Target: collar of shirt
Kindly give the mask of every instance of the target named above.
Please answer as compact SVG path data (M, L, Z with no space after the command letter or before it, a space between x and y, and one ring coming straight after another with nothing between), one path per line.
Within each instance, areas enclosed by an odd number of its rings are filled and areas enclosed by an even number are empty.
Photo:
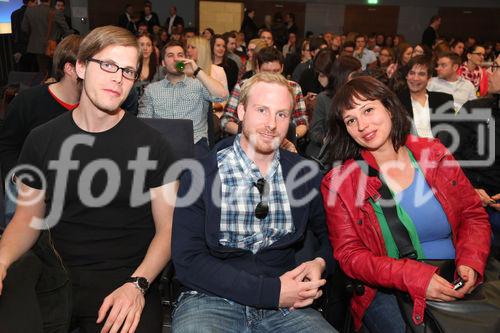
M265 178L263 177L259 169L255 163L251 161L241 146L240 139L241 141L241 134L238 134L234 141L233 146L234 151L237 158L235 159L238 161L239 167L244 172L249 176L252 182L256 182L258 179L263 178L269 181L273 176L279 166L279 161L280 155L279 150L276 150L268 173Z
M187 85L186 80L187 82L187 75L184 74L184 76L182 80L175 83L172 83L168 78L168 73L163 80L165 87L174 86L178 84L185 86Z

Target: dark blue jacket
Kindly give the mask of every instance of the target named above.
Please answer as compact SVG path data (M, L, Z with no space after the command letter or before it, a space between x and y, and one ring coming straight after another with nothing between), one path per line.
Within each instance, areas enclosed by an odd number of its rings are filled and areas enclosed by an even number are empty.
M279 276L295 267L302 261L320 257L324 258L327 264L325 272L330 273L333 269L333 251L329 242L321 194L319 190L321 176L316 169L314 177L305 177L312 169L302 168L295 179L305 178L293 191L287 187L288 197L303 198L314 189L316 195L301 207L291 207L292 216L296 232L285 236L270 246L259 251L255 254L247 250L225 247L219 244L220 206L215 204L214 194L220 198L221 192L220 180L215 152L232 144L234 138L228 138L220 143L213 151L200 161L205 171L204 177L187 172L182 176L180 182L179 197L184 197L192 187L202 193L195 202L187 207L175 208L172 238L172 256L178 278L185 288L225 298L242 304L259 308L277 308L279 303L280 289ZM304 159L295 154L280 150L280 162L285 182L293 166ZM305 234L313 235L316 243L314 247L308 247L310 237ZM218 189L213 190L213 184L218 184Z

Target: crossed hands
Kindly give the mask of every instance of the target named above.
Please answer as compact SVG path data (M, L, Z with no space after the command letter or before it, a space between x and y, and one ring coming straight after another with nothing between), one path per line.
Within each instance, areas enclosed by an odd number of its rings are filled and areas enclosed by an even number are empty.
M321 279L321 275L325 268L325 261L321 258L316 258L316 259L303 263L294 269L283 274L280 277L281 286L279 304L280 307L286 307L292 310L298 308L306 307L310 305L322 295L321 287L326 283L326 279Z
M468 266L460 265L457 269L457 273L464 281L464 286L458 290L454 290L452 284L442 277L437 274L433 275L426 292L426 299L437 301L452 301L463 298L466 294L472 292L475 286L477 278L477 274L475 270Z
M132 283L125 283L105 298L98 312L98 316L97 323L102 323L105 318L107 313L111 309L100 333L134 333L139 323L142 312L145 302L144 296L141 291L136 288Z

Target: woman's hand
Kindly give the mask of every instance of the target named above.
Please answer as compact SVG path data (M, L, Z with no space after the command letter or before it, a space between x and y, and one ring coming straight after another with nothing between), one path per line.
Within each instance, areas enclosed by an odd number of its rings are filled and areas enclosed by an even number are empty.
M461 265L457 267L457 271L458 275L464 280L464 286L458 290L460 293L464 294L472 292L472 291L475 287L477 279L477 272L469 266Z
M427 288L426 295L426 299L436 301L453 301L460 298L464 297L464 292L455 291L453 285L445 279L437 274L434 274L432 277L430 282ZM464 286L462 289L466 287Z

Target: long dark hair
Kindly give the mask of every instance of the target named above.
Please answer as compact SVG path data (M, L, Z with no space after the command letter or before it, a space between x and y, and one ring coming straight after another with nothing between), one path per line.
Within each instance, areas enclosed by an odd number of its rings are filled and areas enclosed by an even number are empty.
M156 47L155 41L152 35L148 33L144 33L137 37L138 41L141 37L145 37L151 40L152 50L150 57L149 58L149 74L147 78L146 77L146 81L152 81L152 80L156 73L158 66L158 61L155 47ZM142 69L142 65L141 63L141 68L139 68L139 73L141 73ZM142 49L141 52L142 54Z
M379 100L391 115L392 125L390 136L395 151L405 144L406 138L410 131L411 123L403 106L395 94L389 88L379 81L374 78L367 76L363 76L352 79L341 87L336 93L332 103L332 107L328 122L328 130L326 138L328 145L328 149L326 159L330 164L336 161L342 161L359 158L362 148L349 134L343 119L343 114L345 110L353 109L356 105L354 99L369 101Z
M226 45L226 42L224 38L221 34L215 34L211 37L210 42L210 46L212 57L212 61L215 65L215 56L214 49L215 43L217 39L223 39ZM225 47L225 51L223 56L221 64L218 65L223 67L227 65L227 44Z

